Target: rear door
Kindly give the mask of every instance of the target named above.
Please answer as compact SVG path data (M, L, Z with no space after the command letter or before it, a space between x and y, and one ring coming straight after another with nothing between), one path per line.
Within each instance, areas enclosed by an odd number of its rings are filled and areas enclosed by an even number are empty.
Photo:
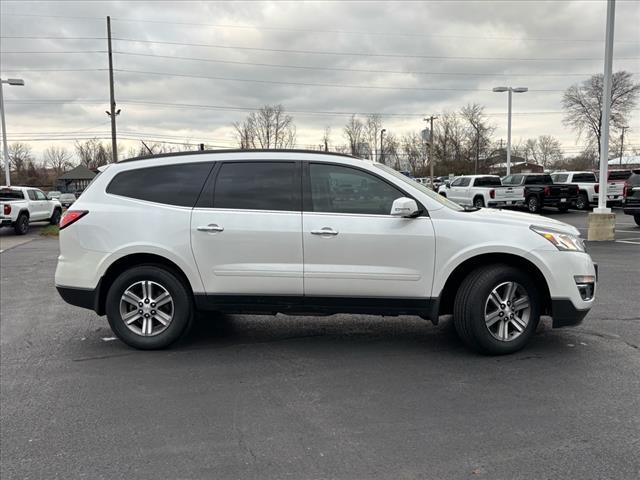
M394 199L409 196L397 187L368 171L351 166L326 163L310 163L305 178L305 201L303 219L303 239L305 266L304 275L304 294L311 297L388 298L424 298L430 296L434 264L435 246L434 231L430 217L402 218L389 215Z
M301 163L294 161L230 161L221 163L216 169L192 214L191 227L191 242L193 251L207 295L303 295L302 221L301 204Z

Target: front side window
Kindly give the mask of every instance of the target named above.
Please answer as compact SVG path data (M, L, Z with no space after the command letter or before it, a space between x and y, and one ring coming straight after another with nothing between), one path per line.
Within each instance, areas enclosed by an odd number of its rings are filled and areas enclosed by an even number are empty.
M395 199L406 196L403 192L381 179L375 176L357 169L331 164L312 164L310 166L311 202L311 211L316 212L381 215L390 215L392 204Z
M463 178L459 177L455 179L450 183L450 187L453 187L460 186L462 179Z
M47 199L43 192L37 190L35 191L36 199L39 200L47 200Z
M467 177L463 177L459 179L460 181L457 186L464 187L469 186L471 179L472 178Z
M222 165L215 181L213 207L217 208L288 211L301 211L301 183L299 174L300 166L297 162L244 162L226 163Z
M118 173L111 181L107 187L106 192L111 194L159 203L180 206L193 207L212 168L212 163L198 162L136 169Z

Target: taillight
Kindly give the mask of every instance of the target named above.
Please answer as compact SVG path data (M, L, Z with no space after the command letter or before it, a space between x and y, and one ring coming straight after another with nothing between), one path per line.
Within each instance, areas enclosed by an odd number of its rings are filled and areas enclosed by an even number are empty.
M4 204L4 206L3 211L4 215L10 215L12 208L10 204Z
M547 185L544 189L544 196L550 196L551 192L551 188L548 186Z
M594 188L595 193L599 193L599 184L596 184L595 183Z
M489 193L491 199L495 199L495 190L493 189L491 189Z
M622 194L625 199L628 195L630 188L630 186L628 182L625 182L624 186L623 187L623 192Z
M59 229L61 230L74 223L84 216L90 212L85 210L80 211L76 210L67 210L61 219L59 225Z

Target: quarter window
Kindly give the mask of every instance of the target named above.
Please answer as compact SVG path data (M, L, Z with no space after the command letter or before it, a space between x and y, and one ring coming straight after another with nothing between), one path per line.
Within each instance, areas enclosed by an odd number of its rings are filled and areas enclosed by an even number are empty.
M179 206L193 207L212 168L212 163L199 162L199 163L180 164L136 169L122 172L116 175L106 188L107 193L148 201Z
M336 165L311 163L310 168L311 200L311 211L317 212L386 215L390 215L392 204L395 199L406 196L403 192L375 176L357 169Z
M217 176L214 189L213 208L291 211L301 211L301 183L299 174L300 166L297 162L244 162L224 163Z

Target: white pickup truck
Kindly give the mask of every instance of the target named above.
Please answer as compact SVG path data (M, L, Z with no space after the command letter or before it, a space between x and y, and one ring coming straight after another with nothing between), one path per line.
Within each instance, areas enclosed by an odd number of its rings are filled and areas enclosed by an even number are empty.
M48 221L53 225L58 224L62 211L61 203L56 199L49 200L41 190L35 188L25 187L6 187L4 186L0 188L0 227L13 227L16 234L23 235L28 232L30 222L41 221Z
M596 176L593 172L585 171L570 171L568 172L557 172L551 175L552 179L555 184L571 184L578 185L579 191L578 198L575 202L575 207L580 210L584 210L588 209L590 205L597 204L598 202L599 185Z
M524 203L524 187L520 186L503 186L500 177L496 175L467 175L455 178L441 194L453 201L461 205L472 205L476 207L488 207L511 206L519 205Z

